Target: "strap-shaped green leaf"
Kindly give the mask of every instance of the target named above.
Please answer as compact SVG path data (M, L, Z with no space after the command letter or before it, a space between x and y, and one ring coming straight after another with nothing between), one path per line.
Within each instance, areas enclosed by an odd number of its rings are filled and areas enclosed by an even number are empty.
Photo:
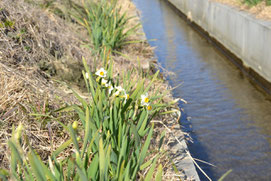
M74 130L70 124L68 127L71 138L74 146L77 152L80 154L79 144L78 143L75 131Z
M80 178L80 181L88 181L87 177L86 172L82 170L82 169L78 164L74 162L75 166L76 166L77 172Z
M31 147L31 153L28 154L28 156L32 170L34 171L36 177L42 180L44 180L46 181L47 179L48 178L53 181L57 181L57 179L55 177L44 163L40 160L36 154L32 149Z
M53 156L56 157L64 150L68 147L69 147L72 142L72 139L70 139L65 142L60 146L53 152Z
M144 180L145 181L150 181L152 179L154 170L155 170L157 159L159 157L156 157L153 162Z
M138 134L143 137L145 134L148 121L148 113L146 110L147 113L141 125L139 131L138 129Z
M89 114L90 116L89 109L87 106L85 114L86 115L85 118L85 124L86 122L85 129L85 133L84 137L82 150L81 155L82 159L83 158L88 142L90 138L90 119Z
M155 179L155 181L162 181L163 170L162 165L161 163L158 167Z
M91 180L97 180L97 176L99 175L98 170L99 172L98 166L99 168L99 158L98 154L95 154L89 166L88 171L88 179Z
M89 85L90 90L93 100L95 96L95 93L94 80L91 72L90 71L86 61L84 57L82 57L84 67L88 75Z
M143 162L146 156L148 150L148 146L149 147L153 132L154 126L154 124L152 124L152 126L147 137L143 147L140 153L139 158L139 164L140 166Z
M105 164L106 162L104 147L102 138L100 138L99 143L99 165L100 177L100 181L105 181Z

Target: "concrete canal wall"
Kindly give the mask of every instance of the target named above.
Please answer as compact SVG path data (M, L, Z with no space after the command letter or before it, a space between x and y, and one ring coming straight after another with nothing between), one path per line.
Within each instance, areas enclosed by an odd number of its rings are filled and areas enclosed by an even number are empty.
M252 15L246 12L241 11L235 8L212 1L208 0L166 0L169 2L184 14L193 22L207 32L211 38L213 38L221 44L239 59L241 60L241 64L248 70L249 74L257 74L252 78L256 77L270 94L271 72L271 21L264 21L257 19Z

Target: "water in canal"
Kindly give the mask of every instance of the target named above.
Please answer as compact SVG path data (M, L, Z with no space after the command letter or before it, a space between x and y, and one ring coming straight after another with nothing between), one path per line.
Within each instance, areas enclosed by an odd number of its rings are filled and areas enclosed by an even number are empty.
M141 11L143 27L148 39L157 39L157 41L150 41L151 45L157 47L155 53L159 61L166 69L175 73L175 76L169 76L168 80L173 87L182 83L182 85L173 92L176 97L181 97L189 102L185 105L181 105L185 111L181 121L183 126L191 135L194 140L193 144L189 143L189 148L193 156L200 159L205 160L217 166L213 167L203 164L199 164L213 180L217 180L220 176L231 168L233 171L225 180L233 181L238 180L271 180L271 103L269 98L253 86L250 81L207 41L196 32L171 8L162 0L134 0L137 7ZM207 180L204 176L200 174L201 180Z

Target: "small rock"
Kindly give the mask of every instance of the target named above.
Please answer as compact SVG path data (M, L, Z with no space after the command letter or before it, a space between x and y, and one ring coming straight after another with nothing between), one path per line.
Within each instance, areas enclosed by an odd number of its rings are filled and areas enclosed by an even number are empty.
M141 67L143 70L149 70L150 68L150 64L148 60L145 60L141 62L140 61Z

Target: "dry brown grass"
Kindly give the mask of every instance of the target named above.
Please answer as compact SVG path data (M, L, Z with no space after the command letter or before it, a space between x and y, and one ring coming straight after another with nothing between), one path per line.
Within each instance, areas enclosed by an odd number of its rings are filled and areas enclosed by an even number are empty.
M48 112L44 111L46 107L51 111L61 106L65 103L75 101L74 98L66 94L51 82L50 77L60 74L62 76L66 70L67 75L74 73L68 65L79 64L76 68L80 70L81 75L80 62L83 55L91 63L91 56L89 51L85 48L80 47L85 38L81 30L77 29L53 14L43 9L28 4L21 0L16 1L4 0L0 2L0 21L2 24L7 21L13 22L12 26L0 27L0 130L0 167L9 168L9 154L6 141L10 138L12 130L12 126L16 126L21 122L24 126L31 145L37 150L43 160L46 160L49 154L56 148L66 140L67 136L59 125L54 120L49 124L44 123L45 118L38 118L29 114L32 113L37 113L44 114ZM72 121L74 114L66 115L52 115L52 117L60 117L60 120ZM75 78L72 75L70 79ZM23 147L27 150L29 148Z
M51 112L66 103L73 103L77 101L64 90L51 81L52 76L64 73L70 74L76 68L75 75L68 79L75 82L82 79L81 72L81 58L85 57L91 66L92 58L90 50L81 47L82 43L89 43L87 40L87 34L80 26L70 23L53 14L52 10L38 8L34 5L28 4L21 0L16 1L8 0L2 0L0 3L0 18L2 22L5 19L15 22L14 27L0 28L0 125L0 167L9 168L9 153L6 142L10 138L13 124L15 126L22 122L26 130L25 133L29 138L30 142L33 147L40 155L43 160L47 160L52 151L68 139L68 136L54 119L48 124L42 126L41 122L44 120L30 115L33 111L33 106L38 113L46 114L46 106ZM112 57L114 61L114 75L121 75L127 70L135 69L140 70L143 68L143 72L147 73L152 68L155 61L153 58L153 48L144 42L129 45L123 48L120 52L128 56L121 56L116 54ZM179 180L172 168L171 159L176 159L172 153L170 144L173 140L172 133L167 131L163 149L169 154L165 154L158 160L163 166L164 173L163 180ZM165 129L162 124L155 123L155 131L151 149L153 153L149 158L156 155L160 136ZM173 131L178 124L179 118L177 114L156 117L155 119L164 123ZM159 79L153 85L150 94L154 94L158 90L162 93L171 89L163 79ZM127 10L130 16L138 15L135 6L128 0L120 0L120 3L123 7L123 11ZM60 121L71 122L76 119L73 113L60 115L52 113L52 118L60 118ZM130 36L130 40L135 40L142 39L144 35L141 28L136 35ZM130 81L138 80L142 76L139 71L135 71ZM170 102L174 100L170 92L164 99L164 102ZM139 22L139 17L130 22L131 27ZM176 104L167 110L178 109ZM24 34L19 34L22 29L26 30ZM151 80L146 79L146 85ZM29 148L24 147L25 151ZM71 150L67 150L66 154ZM184 174L181 178L185 178Z
M267 6L265 1L259 3L255 6L250 6L247 4L243 3L243 1L239 0L214 0L214 1L229 5L237 8L243 11L245 11L254 15L256 18L264 20L271 20L271 6Z
M66 102L71 102L74 100L68 96L62 96L63 101L55 97L65 94L61 90L57 90L57 88L41 76L30 74L21 70L17 70L0 63L0 137L0 168L9 168L9 151L7 147L7 140L11 137L12 127L17 125L21 122L25 129L25 134L28 136L31 146L37 150L43 160L47 160L49 154L66 140L67 136L57 122L53 119L49 120L50 124L43 125L44 118L37 119L37 117L29 115L32 113L37 112L35 113L45 114L47 113L45 108L49 108L50 110L54 110L60 107ZM52 114L52 117L58 117L60 121L65 121L63 120L71 121L74 116L71 112L71 114L57 115ZM37 111L32 111L34 107ZM29 148L25 147L23 148L26 150Z
M34 116L30 116L30 113L46 113L45 106L51 111L61 106L65 103L76 101L73 97L67 94L52 83L50 77L60 74L59 78L68 79L65 73L70 76L69 80L76 79L80 79L81 73L80 63L83 55L90 63L92 58L88 49L80 47L83 41L86 41L85 35L80 28L76 29L72 25L51 13L43 9L28 4L21 0L16 1L4 0L0 2L0 22L10 21L14 23L13 26L0 28L0 128L0 137L1 141L0 148L0 167L9 168L9 154L7 146L7 140L11 137L12 126L17 126L21 121L26 129L25 133L29 138L30 143L37 151L43 160L47 160L48 155L66 140L67 136L59 125L53 119L50 125L42 123L45 118L38 118ZM74 115L65 114L67 115L52 115L62 120L71 121ZM78 68L76 70L70 69L72 67ZM25 147L26 151L29 148Z
M67 136L59 125L54 120L49 124L42 125L45 118L38 118L34 116L30 116L30 113L37 113L44 114L48 112L44 111L46 107L51 111L61 106L67 102L75 102L74 98L68 95L53 84L50 77L60 73L62 76L66 69L67 74L72 74L69 64L79 64L83 55L91 62L91 55L86 49L79 47L84 39L84 35L80 29L75 29L69 24L53 14L45 10L35 7L21 0L17 1L5 0L0 2L0 18L1 22L9 21L14 22L14 26L8 27L0 28L0 58L1 62L0 67L0 122L1 120L0 135L1 142L0 149L0 167L8 168L8 162L9 154L6 143L11 136L12 126L17 126L21 121L26 129L25 133L29 138L31 144L37 151L43 160L46 160L49 154L56 148L66 140ZM60 115L60 120L67 118L67 121L72 121L73 114L69 115ZM52 116L59 117L59 115L53 115Z
M9 66L18 67L22 65L24 66L35 67L44 77L49 78L53 76L59 75L63 80L68 79L74 79L74 81L81 78L76 71L71 72L67 72L67 68L71 70L77 65L77 69L81 69L79 65L83 56L91 65L92 56L88 48L80 47L84 43L88 43L87 34L81 26L74 26L74 24L62 19L46 9L43 9L37 6L27 3L22 0L13 1L11 0L2 0L0 3L0 24L9 21L15 25L6 27L0 28L0 55L2 58L2 63Z

